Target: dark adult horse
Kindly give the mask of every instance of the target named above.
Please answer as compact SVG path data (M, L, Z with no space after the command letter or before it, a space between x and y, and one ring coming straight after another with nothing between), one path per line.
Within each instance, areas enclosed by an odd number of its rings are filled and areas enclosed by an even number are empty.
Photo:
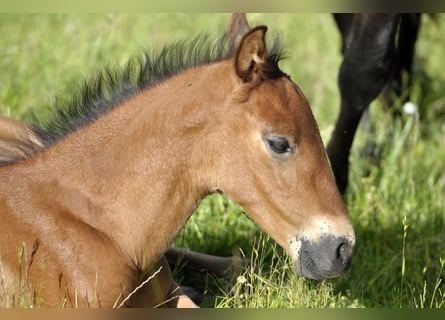
M389 88L399 95L401 94L401 79L403 72L410 73L414 50L421 19L420 14L405 14L392 13L388 14L333 14L342 37L342 46L343 60L340 68L338 80L341 99L341 108L327 151L336 180L337 185L343 194L347 186L349 166L348 159L356 130L362 115L369 105L383 90L389 84Z

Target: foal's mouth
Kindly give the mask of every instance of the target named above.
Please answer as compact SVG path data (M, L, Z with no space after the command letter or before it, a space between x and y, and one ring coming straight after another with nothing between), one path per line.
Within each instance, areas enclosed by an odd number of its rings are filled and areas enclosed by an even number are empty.
M313 260L309 255L304 252L302 254L300 253L298 257L299 259L294 262L294 268L297 275L310 279L316 280L319 281L324 279L326 277L323 277L321 273L317 268Z

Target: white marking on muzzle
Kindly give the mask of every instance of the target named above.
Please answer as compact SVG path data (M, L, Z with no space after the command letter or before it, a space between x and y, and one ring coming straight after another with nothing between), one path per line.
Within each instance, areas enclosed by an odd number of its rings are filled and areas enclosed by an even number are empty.
M291 255L294 261L298 260L300 255L300 251L302 243L301 240L296 237L293 237L290 241L290 249Z

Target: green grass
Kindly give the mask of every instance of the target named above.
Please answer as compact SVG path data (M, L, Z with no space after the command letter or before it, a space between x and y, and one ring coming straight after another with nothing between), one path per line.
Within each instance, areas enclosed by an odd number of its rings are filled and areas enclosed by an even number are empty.
M370 110L370 125L375 129L371 135L364 127L358 133L351 156L350 182L345 201L356 231L357 245L351 270L339 279L319 283L295 277L289 259L278 246L251 221L239 206L220 196L212 196L204 200L176 240L177 245L203 252L224 255L240 254L256 263L259 273L248 270L239 278L229 281L178 270L176 276L180 282L194 286L218 298L206 302L206 306L229 307L445 307L445 289L442 283L445 254L445 177L443 173L445 166L445 97L445 53L442 46L445 22L441 16L438 24L426 17L418 42L413 86L405 89L411 91L412 99L421 109L418 116L405 115L394 121L379 101L374 102ZM72 15L1 15L0 21L0 114L25 119L28 110L46 105L57 95L64 96L79 82L105 65L123 64L130 57L139 53L142 48L153 46L160 47L171 40L192 37L201 32L212 31L219 33L225 30L229 14L128 15L124 14ZM280 34L289 57L280 65L304 91L310 102L325 143L329 139L338 110L339 101L336 79L340 61L338 33L329 14L252 14L247 17L255 24L267 24L272 34ZM370 140L377 143L380 158L376 160L361 156L361 150ZM395 108L401 108L401 103L395 102Z

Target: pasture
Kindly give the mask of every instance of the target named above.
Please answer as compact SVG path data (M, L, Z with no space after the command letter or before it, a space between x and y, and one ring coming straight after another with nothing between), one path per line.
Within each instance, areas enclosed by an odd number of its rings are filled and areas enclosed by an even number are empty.
M295 277L291 261L275 243L246 215L241 207L222 196L212 195L203 201L176 239L176 245L202 252L219 255L240 255L256 263L257 273L249 269L232 281L217 279L204 273L185 272L181 268L174 272L179 283L194 286L214 298L205 301L203 306L214 307L445 307L445 291L443 283L445 261L445 144L443 138L445 131L445 53L443 43L445 19L440 15L435 19L424 17L416 50L413 86L404 90L411 92L411 101L419 107L418 114L404 114L394 121L380 100L371 105L369 121L358 131L351 156L349 186L344 199L356 233L356 249L351 270L338 279L320 283ZM178 39L191 38L204 31L218 35L226 30L230 14L96 14L92 15L58 14L54 15L0 15L0 114L27 121L30 109L45 108L57 96L64 97L87 77L104 67L127 62L129 58L139 54L143 48L161 48L164 44ZM339 36L331 16L327 14L257 14L247 15L250 25L263 24L268 26L270 33L280 35L288 57L279 65L302 89L310 103L325 143L329 140L337 114L339 101L336 79L341 58ZM373 159L361 155L364 146L371 141L376 142L379 159ZM16 299L16 306L26 307L26 300ZM402 110L402 103L397 101L393 107Z

